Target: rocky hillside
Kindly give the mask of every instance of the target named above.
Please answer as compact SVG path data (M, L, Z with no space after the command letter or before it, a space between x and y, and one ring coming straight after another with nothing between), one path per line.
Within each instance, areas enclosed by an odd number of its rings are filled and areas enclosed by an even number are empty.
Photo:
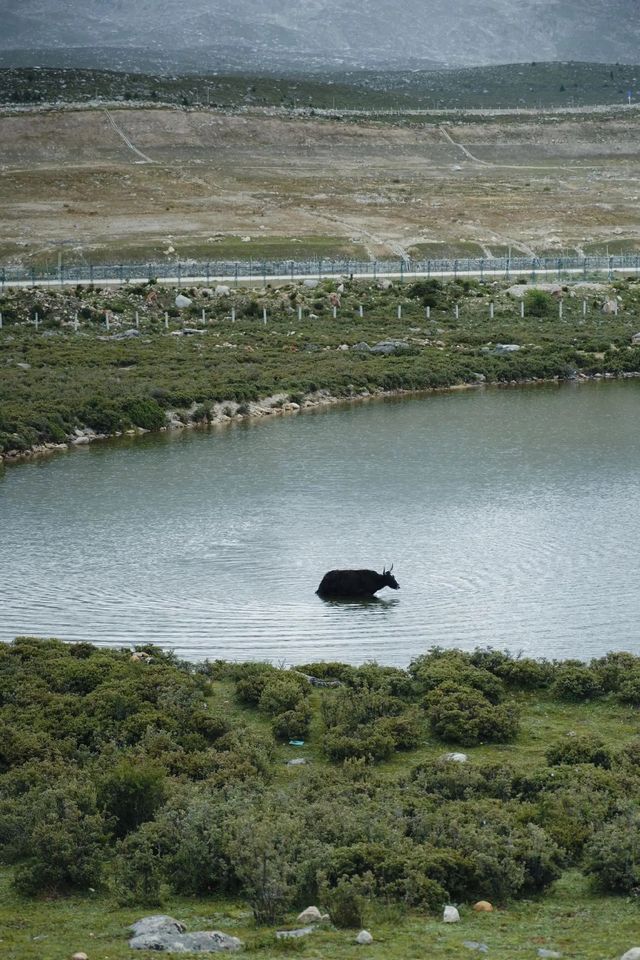
M291 65L291 61L316 65L424 65L425 61L458 65L543 60L633 61L636 57L640 28L635 0L455 0L445 5L436 0L407 0L395 10L384 0L365 0L355 8L342 0L306 0L302 4L287 0L267 0L257 6L252 0L194 0L186 6L177 0L140 0L135 5L121 0L69 0L63 6L51 0L9 0L5 5L0 49L147 48L177 63L198 56L210 62L235 60L249 67Z

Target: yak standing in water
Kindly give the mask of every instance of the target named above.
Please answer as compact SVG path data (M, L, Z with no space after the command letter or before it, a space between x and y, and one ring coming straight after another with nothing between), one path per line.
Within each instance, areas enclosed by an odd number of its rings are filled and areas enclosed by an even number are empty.
M330 599L360 599L373 598L376 592L387 586L395 590L399 589L399 585L392 574L393 564L389 570L384 569L382 574L367 569L353 570L332 570L325 574L316 592L321 598Z

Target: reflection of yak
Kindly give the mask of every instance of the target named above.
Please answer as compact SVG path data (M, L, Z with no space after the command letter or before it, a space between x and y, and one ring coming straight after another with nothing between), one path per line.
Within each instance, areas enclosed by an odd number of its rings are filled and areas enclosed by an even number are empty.
M342 598L353 599L372 598L376 592L387 586L395 590L400 588L392 572L393 564L389 570L384 569L382 574L367 569L355 570L333 570L325 574L316 592L321 598Z

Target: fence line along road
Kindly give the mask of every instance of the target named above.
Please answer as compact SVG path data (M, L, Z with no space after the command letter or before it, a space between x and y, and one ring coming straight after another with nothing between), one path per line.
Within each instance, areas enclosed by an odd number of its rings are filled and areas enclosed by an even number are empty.
M0 267L0 287L60 286L81 284L120 285L130 282L142 283L152 281L168 284L252 283L285 282L341 277L360 279L392 278L396 279L469 277L515 279L519 277L584 278L605 275L609 278L620 272L640 273L640 255L618 255L612 256L539 258L470 258L452 259L359 261L342 259L288 260L240 260L151 262L104 265L79 265L40 269L11 266Z

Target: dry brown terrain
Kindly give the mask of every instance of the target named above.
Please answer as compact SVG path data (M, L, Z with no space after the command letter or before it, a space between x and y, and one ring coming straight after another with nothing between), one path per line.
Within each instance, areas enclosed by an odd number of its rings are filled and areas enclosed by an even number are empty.
M98 262L157 257L207 258L330 255L348 251L352 257L409 253L426 256L504 255L507 251L551 255L563 252L625 252L640 249L640 167L640 117L635 110L627 114L490 118L469 117L458 123L415 122L394 125L362 118L357 122L252 113L231 115L211 110L122 108L15 112L0 116L0 260L51 263L57 258Z

